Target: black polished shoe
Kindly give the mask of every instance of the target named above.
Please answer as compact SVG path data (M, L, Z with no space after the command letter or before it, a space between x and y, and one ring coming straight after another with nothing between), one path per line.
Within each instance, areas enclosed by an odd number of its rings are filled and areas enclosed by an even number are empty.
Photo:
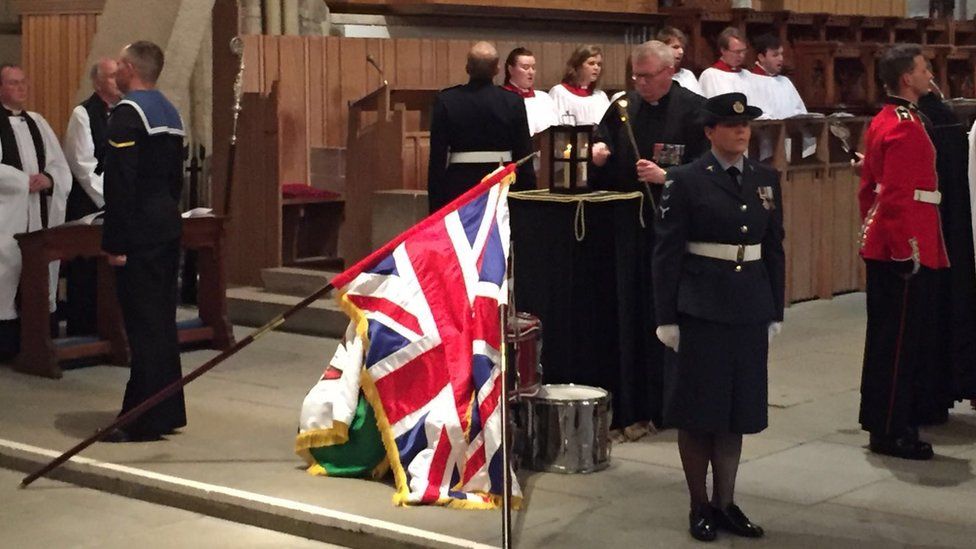
M102 442L114 443L145 442L162 440L162 436L158 433L146 432L130 432L123 429L114 429L101 439Z
M764 532L763 528L751 522L735 504L730 504L724 509L713 508L713 512L715 519L715 524L720 528L739 536L755 538L764 537Z
M916 435L910 433L903 436L897 437L879 435L871 434L869 448L874 453L912 460L930 460L934 455L934 451L929 443L919 440Z
M715 541L717 534L712 509L709 505L702 505L689 513L689 532L694 539L706 542Z

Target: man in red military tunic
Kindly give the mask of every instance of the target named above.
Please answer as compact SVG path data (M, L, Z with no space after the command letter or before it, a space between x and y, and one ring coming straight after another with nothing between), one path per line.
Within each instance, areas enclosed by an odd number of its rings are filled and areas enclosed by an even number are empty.
M918 439L918 427L929 381L942 371L937 330L938 270L949 266L939 218L940 195L935 167L935 151L915 102L927 91L932 76L919 45L899 44L890 48L881 58L879 74L889 93L883 109L872 121L865 137L866 150L858 196L862 218L861 253L867 268L867 330L861 388L860 424L870 435L870 451L908 459L930 459L933 454L931 445Z

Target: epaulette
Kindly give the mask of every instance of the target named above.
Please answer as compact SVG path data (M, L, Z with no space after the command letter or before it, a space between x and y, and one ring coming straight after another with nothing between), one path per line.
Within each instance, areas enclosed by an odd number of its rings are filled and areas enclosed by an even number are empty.
M913 119L910 109L906 107L902 106L898 106L895 108L895 112L899 119L899 121L912 121Z

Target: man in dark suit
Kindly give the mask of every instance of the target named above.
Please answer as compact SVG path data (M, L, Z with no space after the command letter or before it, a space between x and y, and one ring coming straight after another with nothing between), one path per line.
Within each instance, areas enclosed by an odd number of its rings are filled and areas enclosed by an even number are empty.
M711 541L718 527L740 536L761 537L764 529L752 523L734 503L734 491L743 434L760 432L767 427L767 369L768 345L781 326L784 309L785 260L782 204L778 173L744 156L750 139L749 121L762 114L762 110L748 105L744 94L731 92L708 99L704 106L705 132L712 145L711 151L692 163L669 170L655 224L657 236L653 261L657 335L670 350L665 370L665 424L679 428L679 450L691 498L690 533L698 540ZM713 493L710 506L705 480L710 463L713 471Z
M126 389L121 413L127 412L182 376L176 325L177 279L182 224L178 204L182 189L183 123L178 111L155 87L164 62L163 51L154 43L139 41L124 47L118 64L117 83L125 95L110 117L107 132L109 146L105 159L105 214L102 247L116 271L117 291L131 353L130 376ZM186 424L184 398L182 390L152 408L133 422L107 435L104 441L119 442L156 440Z
M497 168L500 162L509 162L527 156L532 150L524 102L521 97L494 85L492 80L499 71L498 54L494 47L486 42L478 42L468 53L466 69L470 79L468 83L443 90L437 96L433 106L431 118L428 194L430 212L436 211L479 183L482 178ZM532 163L528 161L518 169L516 183L512 190L525 190L535 188L536 181Z

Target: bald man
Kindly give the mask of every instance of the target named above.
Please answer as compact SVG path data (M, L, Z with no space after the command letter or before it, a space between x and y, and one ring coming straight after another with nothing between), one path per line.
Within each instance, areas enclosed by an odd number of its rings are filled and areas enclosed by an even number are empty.
M67 200L66 221L76 220L101 210L104 204L103 185L103 165L107 144L106 131L110 109L122 98L116 83L117 60L105 57L101 59L91 67L89 75L93 89L92 95L74 109L70 117L63 145L65 154L73 179L72 187ZM67 284L66 318L68 335L87 335L96 333L96 259L78 258L66 264Z
M521 97L494 85L492 80L499 72L498 54L494 46L486 42L478 42L468 53L466 69L470 79L468 83L442 90L435 99L431 119L428 195L430 212L438 210L474 186L502 162L506 163L526 156L532 152L525 106ZM528 162L519 168L516 183L512 190L534 189L536 184L532 163Z

